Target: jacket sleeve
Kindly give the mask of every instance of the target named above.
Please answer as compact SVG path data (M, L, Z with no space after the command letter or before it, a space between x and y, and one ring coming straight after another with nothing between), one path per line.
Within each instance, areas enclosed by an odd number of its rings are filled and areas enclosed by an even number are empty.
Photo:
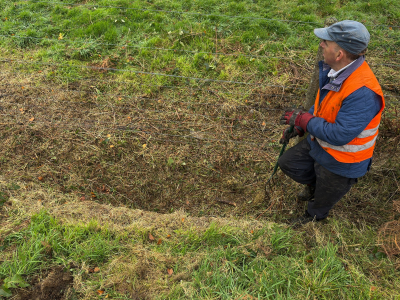
M315 113L314 112L314 106L316 105L313 105L309 110L308 112L311 114Z
M307 131L314 136L333 145L338 146L344 145L348 143L360 134L366 127L379 111L381 107L381 102L380 97L371 90L366 87L362 87L347 97L342 103L342 105L336 117L335 123L330 123L319 117L316 117L310 120L307 126Z

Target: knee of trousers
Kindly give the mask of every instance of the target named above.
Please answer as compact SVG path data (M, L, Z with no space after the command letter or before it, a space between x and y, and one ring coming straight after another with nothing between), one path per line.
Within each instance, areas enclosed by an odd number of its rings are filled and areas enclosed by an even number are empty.
M278 164L282 171L286 171L287 170L291 168L288 166L288 162L289 162L286 155L285 156L285 152L278 160Z

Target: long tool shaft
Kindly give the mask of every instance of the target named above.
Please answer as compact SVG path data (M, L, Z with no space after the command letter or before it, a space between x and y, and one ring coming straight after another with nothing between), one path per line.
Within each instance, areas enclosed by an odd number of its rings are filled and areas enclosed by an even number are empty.
M281 157L285 150L287 145L288 144L284 142L279 155L278 158L278 159L273 170L273 172L269 179L267 181L265 186L265 190L266 194L265 194L267 197L267 188L269 183L277 171L278 167L278 161L280 157ZM289 131L289 133L292 133L294 129L294 126L290 126Z

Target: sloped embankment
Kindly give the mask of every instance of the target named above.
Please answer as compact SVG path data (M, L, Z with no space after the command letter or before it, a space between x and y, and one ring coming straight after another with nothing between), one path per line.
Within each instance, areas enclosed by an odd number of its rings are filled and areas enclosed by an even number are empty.
M220 294L220 299L269 297L274 298L285 295L284 299L300 299L324 297L335 299L339 293L341 298L367 298L372 295L377 299L387 299L399 294L393 274L397 272L395 260L390 261L377 247L375 230L367 226L357 226L345 220L330 219L326 224L309 224L297 232L285 226L262 220L247 218L192 217L182 210L169 214L164 214L102 204L91 201L82 201L79 195L64 194L30 184L26 185L19 182L11 184L3 179L0 183L3 188L13 189L10 197L3 207L1 218L1 262L0 272L5 282L17 274L19 281L10 291L21 299L28 296L47 295L53 290L45 288L58 282L63 286L57 290L57 299L93 299L99 296L112 299L208 299Z

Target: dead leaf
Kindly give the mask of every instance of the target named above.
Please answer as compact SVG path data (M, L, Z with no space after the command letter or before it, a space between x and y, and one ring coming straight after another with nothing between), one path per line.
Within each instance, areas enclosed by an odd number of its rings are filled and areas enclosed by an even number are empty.
M153 234L149 233L149 239L150 241L154 241L156 239L151 235Z
M373 292L377 290L377 287L375 286L371 286L370 289L371 292Z
M173 273L173 269L171 268L172 269L167 269L167 273L170 275L174 274Z
M157 245L160 245L162 243L162 239L161 238L157 241Z
M52 252L52 248L50 244L46 241L42 241L41 243L44 248L43 250L45 254L46 253L48 255L50 255Z
M235 207L236 207L236 203L224 200L219 199L218 201L217 199L218 202L234 206Z
M36 119L33 117L28 120L31 122L35 120Z
M260 246L260 249L265 253L263 254L267 257L270 257L268 256L272 253L272 249L268 247L266 247Z
M100 270L100 268L99 267L95 267L93 271L95 273L99 272Z
M109 189L106 188L104 184L100 190L101 192L109 194L110 190L109 192Z
M313 263L313 260L311 259L306 260L307 263Z
M96 198L96 194L92 192L91 191L91 196L92 198Z
M64 34L60 33L59 34L58 40L62 40L63 39L63 35Z
M83 196L79 198L81 202L82 201L85 201L85 196Z

